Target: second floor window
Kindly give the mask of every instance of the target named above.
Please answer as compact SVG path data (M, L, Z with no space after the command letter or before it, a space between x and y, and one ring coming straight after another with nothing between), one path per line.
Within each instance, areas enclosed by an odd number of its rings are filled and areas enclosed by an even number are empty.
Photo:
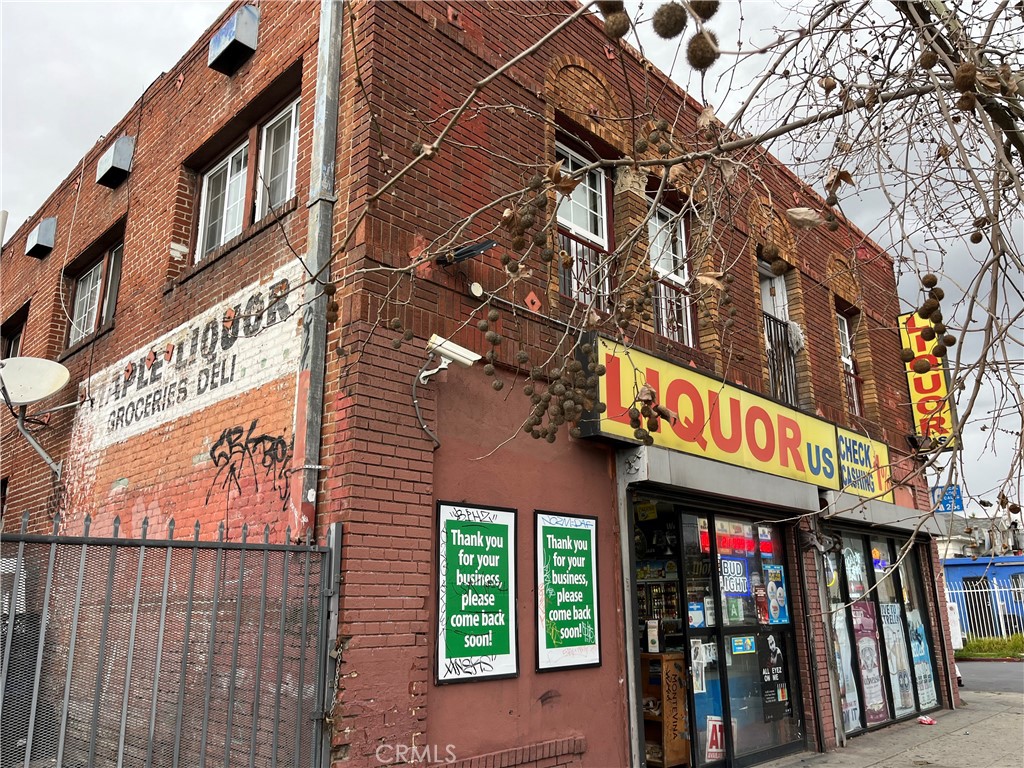
M96 331L113 318L116 305L120 279L123 250L123 243L118 243L109 249L97 260L83 270L75 280L68 345L73 346Z
M863 416L863 409L861 399L861 382L858 371L855 355L855 348L853 340L852 324L857 319L838 312L836 316L839 337L840 351L840 358L845 379L848 410L853 416Z
M608 184L606 175L600 168L587 171L570 195L561 197L557 214L558 218L560 249L568 255L561 265L560 281L561 293L583 303L601 308L607 300L610 253L610 228ZM562 172L569 176L592 163L561 144L556 147L556 159L562 161Z
M18 313L0 326L0 359L20 356L25 323L25 319L20 310ZM27 315L27 311L23 314Z
M204 176L202 194L201 251L203 255L239 234L242 229L248 161L248 142L245 142Z
M297 99L275 115L257 130L253 129L245 140L238 144L203 176L200 194L199 244L195 260L200 261L212 251L240 234L247 225L264 217L295 195L299 103ZM258 142L258 156L254 157L250 151L250 144Z
M771 395L778 400L791 405L798 405L798 392L796 374L796 355L789 325L788 299L784 275L775 275L768 264L761 261L758 265L760 290L762 303L762 319L764 331Z
M654 287L654 320L657 333L681 343L692 345L691 310L686 287L689 277L684 220L681 215L664 207L658 206L648 220L648 256L655 280Z
M258 214L257 218L261 218L291 198L295 193L295 177L298 137L297 127L299 102L295 101L287 108L276 116L263 128L260 142L261 152L257 185Z

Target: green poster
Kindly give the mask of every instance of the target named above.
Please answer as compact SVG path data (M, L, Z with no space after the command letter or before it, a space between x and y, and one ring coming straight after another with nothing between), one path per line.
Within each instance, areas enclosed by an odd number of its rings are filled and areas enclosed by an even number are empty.
M439 508L439 574L438 681L471 680L517 673L515 606L515 513L507 510L473 508L442 504Z
M538 670L600 664L597 586L596 518L569 516L538 512L536 518L536 541L538 616Z

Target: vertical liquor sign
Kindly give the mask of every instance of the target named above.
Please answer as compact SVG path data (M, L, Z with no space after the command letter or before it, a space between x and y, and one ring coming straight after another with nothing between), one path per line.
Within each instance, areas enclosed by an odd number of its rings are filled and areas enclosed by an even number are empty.
M491 678L516 676L518 671L516 608L516 515L514 510L473 507L440 502L438 506L439 526L438 577L437 678L438 683L469 681Z
M537 511L535 519L535 554L537 585L537 671L571 667L593 666L601 664L598 606L596 517L560 515Z
M911 404L913 411L914 430L918 438L929 441L942 450L953 450L955 446L955 418L946 371L942 360L931 353L932 343L923 338L922 331L932 327L930 322L919 317L915 311L899 317L901 339L904 348L912 351L915 356L905 367ZM925 373L918 373L914 366L921 360L928 362L930 367Z

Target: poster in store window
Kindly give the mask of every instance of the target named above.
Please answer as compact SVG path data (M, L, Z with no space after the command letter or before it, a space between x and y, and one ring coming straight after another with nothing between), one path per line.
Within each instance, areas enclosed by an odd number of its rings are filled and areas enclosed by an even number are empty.
M911 651L921 708L930 708L938 705L938 701L926 631L921 616L921 612L917 609L907 611L907 621L910 638Z
M884 722L890 718L882 672L878 634L879 630L874 604L860 599L851 606L851 611L864 700L863 705L868 725Z
M887 662L889 670L890 687L893 693L893 699L896 717L914 711L915 705L910 661L907 654L907 646L900 604L881 602L880 607Z
M562 515L537 511L535 517L535 529L537 596L537 669L541 671L571 667L595 666L601 664L598 612L597 519L593 517Z
M766 595L768 602L768 624L789 624L789 600L787 594L785 577L783 566L772 564L764 564L762 568L765 576Z
M773 722L784 719L793 712L787 684L786 663L780 634L773 632L767 632L758 637L757 649L761 678L760 682L761 688L764 722Z
M516 514L514 510L468 506L440 502L438 506L438 614L436 676L438 683L465 682L518 675L516 604Z

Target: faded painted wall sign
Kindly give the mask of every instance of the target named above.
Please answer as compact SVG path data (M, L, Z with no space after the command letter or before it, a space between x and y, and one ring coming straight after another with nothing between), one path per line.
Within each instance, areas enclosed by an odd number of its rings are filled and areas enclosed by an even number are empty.
M288 292L302 281L299 265L287 265L266 281L252 284L175 329L156 338L89 379L82 387L92 397L76 413L76 440L85 440L93 452L143 433L151 429L290 374L295 375L301 350L297 308L298 295Z

